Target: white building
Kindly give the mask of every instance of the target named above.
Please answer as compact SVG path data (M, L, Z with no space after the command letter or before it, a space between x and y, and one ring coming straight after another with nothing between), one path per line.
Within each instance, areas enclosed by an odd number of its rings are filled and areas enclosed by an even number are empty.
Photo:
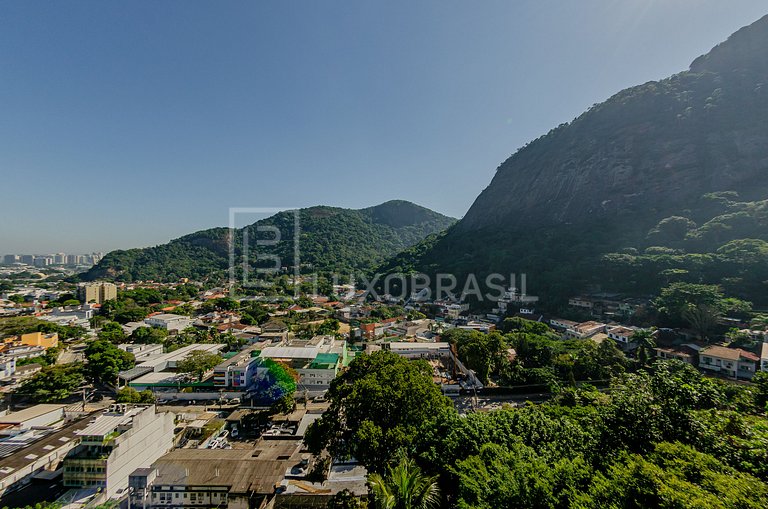
M17 359L3 356L0 356L0 380L10 379L15 373L16 371L16 360Z
M637 328L631 327L621 326L617 326L608 329L608 337L613 340L620 344L618 345L626 348L633 346L632 337L637 330Z
M181 331L192 326L194 320L190 317L174 314L162 313L146 318L143 322L150 326L162 328L171 331Z
M760 369L763 371L768 371L768 343L763 343L762 346L760 360Z
M434 359L447 357L451 357L450 343L444 342L392 342L387 344L389 350L405 358L412 359Z
M309 390L325 390L338 373L339 369L347 360L346 341L336 341L333 336L316 336L309 341L294 341L285 346L272 346L264 348L261 352L260 357L284 362L296 370L299 376L299 383Z
M505 292L497 301L497 308L494 308L494 313L504 316L512 305L530 306L536 304L540 299L536 296L528 295L514 287L510 287ZM523 278L523 287L525 287L525 281Z
M77 432L81 440L79 446L64 459L64 486L72 488L100 488L108 500L113 498L128 487L128 476L138 468L147 467L173 447L174 416L170 413L156 413L155 405L145 406L132 406L121 404L111 405L109 410L92 420L87 427Z
M65 416L64 409L66 405L60 404L40 404L18 411L9 413L0 417L0 426L5 428L11 427L17 430L24 430L36 427L46 427L63 420Z
M716 345L712 345L704 348L699 351L699 368L710 371L721 373L727 376L739 379L751 379L755 374L760 358L750 352L741 349L729 348Z
M157 358L163 355L163 344L119 344L118 348L134 355L135 360L137 364Z

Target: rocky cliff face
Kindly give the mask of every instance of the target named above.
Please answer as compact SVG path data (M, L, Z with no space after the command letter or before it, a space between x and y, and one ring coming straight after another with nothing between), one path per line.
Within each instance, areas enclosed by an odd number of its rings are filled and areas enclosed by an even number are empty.
M618 251L639 253L653 245L649 233L662 219L676 215L701 225L713 219L711 193L730 192L729 214L742 214L738 200L745 202L768 199L768 15L695 60L690 69L669 78L625 90L525 146L500 165L491 183L478 197L464 218L443 236L435 238L390 261L383 270L451 271L457 274L527 272L535 291L556 293L562 296L591 284L604 284L605 254ZM725 242L733 240L731 218L720 218L706 228L709 239L720 238L722 242L682 242L674 248L690 253L714 253ZM616 280L633 281L626 271L615 270ZM660 270L677 270L676 262L667 260ZM749 237L762 239L765 232L746 230ZM719 269L710 271L728 279ZM717 228L721 236L710 235ZM629 265L642 263L631 259Z
M741 30L710 53L695 60L690 70L659 82L652 82L620 92L604 103L597 105L569 124L557 128L521 149L501 165L490 185L481 193L456 229L463 232L489 227L510 230L522 227L587 223L656 212L660 213L697 199L705 193L722 190L752 192L765 190L768 183L768 15L754 24Z

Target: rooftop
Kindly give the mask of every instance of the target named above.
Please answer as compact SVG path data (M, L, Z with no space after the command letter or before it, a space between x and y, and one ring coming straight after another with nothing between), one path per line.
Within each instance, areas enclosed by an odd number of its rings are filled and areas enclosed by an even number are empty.
M716 345L712 345L705 348L700 351L700 354L737 361L741 358L744 358L753 361L758 361L759 359L756 355L741 349L734 349Z
M189 317L182 315L173 314L167 313L156 314L149 317L147 317L155 320L159 320L170 321L184 319L190 319Z
M133 417L144 411L150 407L135 407L127 409L125 412L119 411L108 411L91 420L86 428L76 432L77 435L84 436L105 436L116 430L119 426L130 423Z
M38 458L47 454L51 451L58 448L67 443L78 438L76 433L89 425L89 418L87 417L57 431L49 434L27 446L21 447L11 451L5 451L7 455L0 460L0 472L10 473L28 465Z
M262 494L273 493L276 484L282 480L286 468L298 460L296 453L299 447L297 442L289 441L272 451L241 449L177 449L163 456L152 465L159 472L154 484L182 486L188 485L203 486L228 486L231 493L253 493Z
M4 416L0 417L0 424L16 424L24 422L28 420L36 418L52 412L62 411L62 409L66 406L62 404L38 404L38 405L14 412L8 414ZM53 422L60 420L58 417Z

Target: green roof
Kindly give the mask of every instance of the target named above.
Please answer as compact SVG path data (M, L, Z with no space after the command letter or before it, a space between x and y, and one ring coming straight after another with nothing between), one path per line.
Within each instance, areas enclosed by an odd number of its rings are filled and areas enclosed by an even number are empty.
M319 353L309 367L311 369L331 369L338 365L339 358L339 354L333 353Z

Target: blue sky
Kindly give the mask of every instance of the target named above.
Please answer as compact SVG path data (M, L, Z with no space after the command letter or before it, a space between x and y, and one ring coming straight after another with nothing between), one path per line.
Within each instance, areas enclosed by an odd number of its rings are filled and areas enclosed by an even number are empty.
M153 245L199 229L227 224L229 207L290 207L322 204L358 208L393 199L406 199L460 218L491 179L496 167L520 146L625 87L672 75L741 27L768 13L765 0L610 0L424 1L226 1L41 2L12 0L0 2L0 253L106 250Z

